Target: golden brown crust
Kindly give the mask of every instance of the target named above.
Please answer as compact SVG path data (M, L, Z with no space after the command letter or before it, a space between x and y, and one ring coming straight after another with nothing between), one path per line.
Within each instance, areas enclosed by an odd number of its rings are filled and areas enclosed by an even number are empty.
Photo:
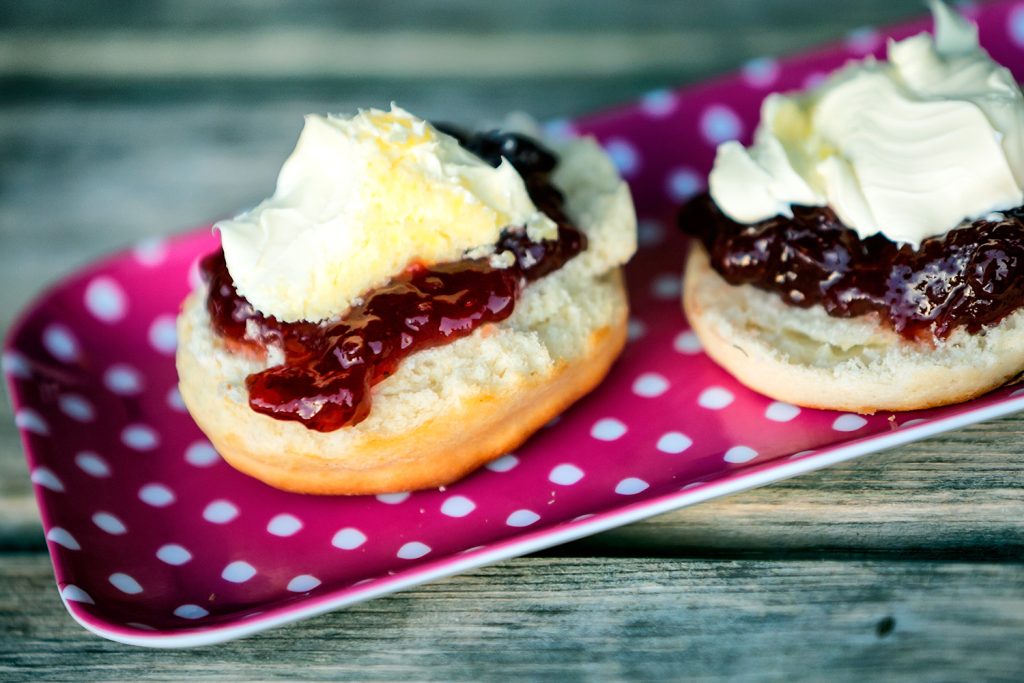
M231 399L211 386L212 379L190 349L191 324L182 316L177 360L182 398L195 420L220 454L235 468L280 489L311 494L375 494L423 489L448 484L515 448L537 430L600 383L626 343L625 287L620 276L616 284L622 301L617 318L591 334L583 356L558 363L550 374L531 378L519 385L516 391L500 395L481 394L463 399L453 413L427 422L409 432L395 435L371 435L352 446L349 440L342 452L332 451L330 438L320 441L326 448L289 448L285 454L275 444L282 443L281 422L254 412L245 404Z
M683 305L686 315L708 355L747 387L780 401L807 407L863 413L918 410L967 401L1007 383L1024 370L1024 313L1020 312L980 336L959 332L940 348L906 341L871 318L845 319L830 318L823 310L791 309L779 299L745 286L731 286L711 268L703 246L693 243L684 276ZM833 344L838 349L834 362L823 361L818 349ZM842 337L845 333L856 340L844 345ZM807 351L798 359L796 351ZM787 343L789 353L780 347Z

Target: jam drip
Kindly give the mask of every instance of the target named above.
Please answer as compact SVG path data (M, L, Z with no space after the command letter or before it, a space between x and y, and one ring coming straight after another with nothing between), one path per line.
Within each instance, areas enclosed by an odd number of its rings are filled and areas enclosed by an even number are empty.
M462 145L496 167L503 155L518 169L536 206L559 224L557 240L531 241L522 227L511 226L502 231L495 253L510 251L516 257L513 266L495 269L486 257L427 267L414 265L382 287L371 291L339 321L286 323L262 315L236 291L221 249L205 258L199 266L209 288L207 305L213 328L231 345L263 351L270 344L284 348L285 363L249 376L246 381L251 409L278 419L299 421L312 430L327 432L363 421L371 409L371 387L394 373L402 359L417 351L441 345L469 335L481 325L502 321L513 313L517 296L525 284L559 268L586 247L585 236L569 224L562 207L564 199L548 178L558 160L547 150L525 136L492 132L471 135L446 126Z
M897 245L880 234L862 239L826 207L793 207L793 218L779 216L750 225L735 222L722 213L706 193L685 204L678 218L681 228L701 241L707 250L712 267L731 285L749 284L778 294L790 305L806 308L820 303L831 316L851 317L874 313L907 339L945 339L959 326L974 334L1000 321L1024 305L1024 207L994 215L995 220L979 220L923 242L917 251L908 245Z

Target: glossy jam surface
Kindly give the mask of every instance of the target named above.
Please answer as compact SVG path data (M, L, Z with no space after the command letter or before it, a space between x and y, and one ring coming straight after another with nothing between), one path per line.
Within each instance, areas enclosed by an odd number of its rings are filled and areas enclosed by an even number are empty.
M711 265L731 285L749 284L778 294L791 305L805 308L820 303L830 315L847 318L875 312L905 338L926 340L946 338L959 326L975 334L1024 306L1024 209L1019 208L952 230L943 237L926 240L919 249L895 244L879 234L863 240L843 224L830 208L794 207L792 219L780 216L750 225L736 223L723 214L706 193L690 201L678 215L681 228L701 241L709 253Z
M559 224L559 239L533 243L521 227L506 227L497 245L497 253L508 250L515 255L515 264L506 268L491 267L489 259L471 259L428 267L412 265L384 286L365 294L362 304L349 310L339 321L284 323L258 313L235 289L221 250L203 259L200 268L209 288L207 306L214 329L230 343L261 350L272 344L284 348L285 363L247 377L250 407L278 419L298 421L313 430L330 431L364 420L371 408L371 387L391 375L403 358L414 352L441 345L470 334L483 324L499 322L512 314L519 291L528 282L552 272L586 247L585 236L567 223L562 207L562 197L547 178L557 161L552 154L525 136L491 133L470 135L448 128L464 146L495 166L503 155L520 171L536 205Z

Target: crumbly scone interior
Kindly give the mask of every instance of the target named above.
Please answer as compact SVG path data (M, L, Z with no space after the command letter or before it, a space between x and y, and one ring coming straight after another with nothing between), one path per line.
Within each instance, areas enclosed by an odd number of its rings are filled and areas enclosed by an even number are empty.
M1022 345L1024 337L1024 310L1019 310L994 327L973 335L960 327L949 338L928 342L910 342L879 321L876 314L844 319L831 316L819 305L805 308L789 305L774 293L761 290L749 285L730 285L709 266L703 248L695 247L698 251L690 260L696 296L701 312L725 337L736 340L739 348L746 344L756 345L758 352L781 362L826 371L837 376L854 376L860 373L894 369L907 364L927 362L936 365L984 367L1004 360L1006 355Z

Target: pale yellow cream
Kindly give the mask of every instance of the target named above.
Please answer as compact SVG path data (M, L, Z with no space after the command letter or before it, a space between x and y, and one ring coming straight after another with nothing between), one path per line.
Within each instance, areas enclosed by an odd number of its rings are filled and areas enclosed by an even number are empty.
M770 95L763 104L753 146L746 148L733 141L720 145L708 183L714 201L731 219L748 224L779 215L791 215L792 205L831 206L843 222L864 237L881 233L891 240L917 246L926 238L944 234L964 221L1021 205L1024 195L1024 97L1010 72L992 60L978 44L977 28L939 1L932 1L936 37L923 33L888 45L888 61L865 60L847 65L819 86L804 93Z
M458 260L472 250L474 257L489 254L502 229L511 225L526 226L532 239L551 239L557 235L557 226L532 203L520 174L506 160L496 169L462 148L454 139L394 105L390 111L364 110L351 117L309 115L296 147L281 169L274 195L245 214L217 223L230 272L240 293L262 313L286 321L318 321L341 315L366 291L383 284L414 261L427 265Z

